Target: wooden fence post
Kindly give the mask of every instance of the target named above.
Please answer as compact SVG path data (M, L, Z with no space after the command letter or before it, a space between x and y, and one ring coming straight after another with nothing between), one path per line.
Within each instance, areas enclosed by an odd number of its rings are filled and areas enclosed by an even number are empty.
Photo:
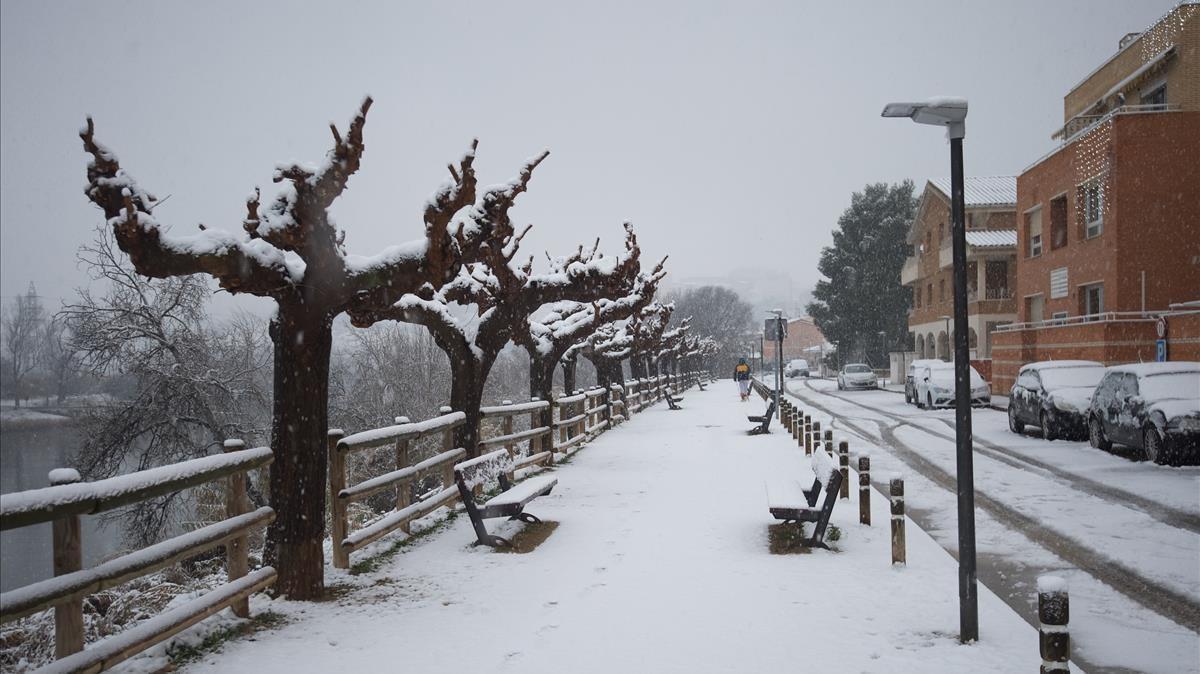
M510 412L502 417L502 427L501 431L504 436L512 435L514 426L513 416ZM515 456L515 445L510 441L503 444L510 456ZM501 405L512 405L512 400L503 400Z
M1041 575L1038 580L1039 651L1042 659L1041 674L1049 674L1069 671L1070 642L1068 626L1069 618L1069 597L1066 583L1063 578L1051 575Z
M890 480L891 533L891 550L892 564L906 564L905 535L905 517L904 484L902 477L897 476Z
M52 520L52 535L53 573L57 576L81 570L82 562L81 518L77 515L70 515ZM82 598L60 604L55 607L55 657L60 659L81 651L84 647L84 632ZM78 483L81 479L79 473L72 469L56 469L49 472L50 486Z
M870 503L871 487L869 474L870 470L870 461L869 456L861 455L858 460L860 515L860 524L871 525L871 514Z
M848 441L842 440L838 444L839 463L842 479L839 496L843 499L849 499L849 483L848 479L849 467L849 448ZM826 447L832 451L832 435L831 431L826 431Z
M327 434L329 470L329 500L331 512L331 532L333 564L335 568L349 569L349 552L343 547L342 542L347 537L348 523L345 501L338 498L338 494L346 487L346 454L339 450L338 443L346 434L340 429L330 429Z
M227 519L250 512L246 485L247 473L239 471L228 476L226 482L225 506ZM226 544L227 570L227 577L230 582L244 577L249 570L248 553L248 537L244 534L233 539ZM235 615L242 618L249 618L249 600L247 596L229 606ZM245 449L245 442L239 439L230 439L223 442L223 451L227 453Z

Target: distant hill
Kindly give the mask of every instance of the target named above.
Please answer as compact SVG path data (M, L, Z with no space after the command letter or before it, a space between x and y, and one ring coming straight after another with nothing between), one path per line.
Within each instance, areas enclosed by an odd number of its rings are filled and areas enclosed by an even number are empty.
M753 306L755 318L764 317L770 310L782 309L788 317L806 316L805 306L811 299L811 286L803 286L787 273L776 270L747 267L741 267L722 275L676 278L668 277L668 282L664 283L664 290L715 285L727 287L738 293L742 298Z

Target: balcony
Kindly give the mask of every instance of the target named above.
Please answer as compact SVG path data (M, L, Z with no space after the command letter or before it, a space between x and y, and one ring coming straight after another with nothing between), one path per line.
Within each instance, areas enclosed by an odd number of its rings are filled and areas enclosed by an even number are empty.
M1074 140L1101 123L1119 115L1171 112L1180 110L1181 106L1177 104L1152 104L1148 105L1124 105L1102 114L1088 115L1078 115L1070 120L1050 137L1054 140L1061 140L1064 146L1070 143Z
M916 281L919 273L918 258L915 256L909 256L905 261L901 271L900 281L902 285L909 285Z

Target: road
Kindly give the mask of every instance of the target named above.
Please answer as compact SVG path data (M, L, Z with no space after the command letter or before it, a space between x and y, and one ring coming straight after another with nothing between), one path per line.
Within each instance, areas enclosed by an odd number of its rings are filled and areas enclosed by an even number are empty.
M973 412L979 579L1031 622L1036 622L1035 577L1049 571L1070 577L1072 588L1072 636L1078 661L1087 671L1200 671L1200 467L1171 468L1153 465L1129 454L1109 454L1089 447L1086 442L1050 441L1009 432L1005 413L984 408ZM905 404L901 395L886 391L838 392L831 380L789 380L788 391L805 411L832 424L836 433L857 436L859 446L872 453L873 477L883 487L886 472L904 472L910 515L953 555L957 552L953 410L926 411Z

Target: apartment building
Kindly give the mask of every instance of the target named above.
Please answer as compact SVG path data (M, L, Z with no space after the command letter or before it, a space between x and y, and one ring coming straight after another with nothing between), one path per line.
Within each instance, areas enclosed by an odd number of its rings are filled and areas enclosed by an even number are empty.
M1155 360L1160 317L1165 317L1168 360L1200 360L1200 230L1200 3L1182 3L1144 32L1127 35L1119 41L1117 52L1070 90L1064 98L1064 125L1051 136L1062 144L1024 170L1016 181L1018 255L1016 281L1016 321L993 332L994 386L1005 391L1021 365L1036 360L1086 358L1107 364Z
M997 325L1012 322L1016 317L1015 287L1017 239L1016 218L1016 178L1012 176L966 177L964 186L967 262L969 343L972 361L986 360L991 354L990 334ZM953 288L952 267L950 181L946 178L928 180L920 197L916 213L909 229L907 240L913 250L902 269L901 282L912 289L913 304L907 321L916 358L939 358L951 361L953 354Z
M810 317L803 317L787 319L787 335L783 342L783 359L785 363L791 359L802 358L808 359L815 372L819 357L830 348L823 334ZM763 357L766 363L775 363L776 343L771 341L764 341L763 346Z

